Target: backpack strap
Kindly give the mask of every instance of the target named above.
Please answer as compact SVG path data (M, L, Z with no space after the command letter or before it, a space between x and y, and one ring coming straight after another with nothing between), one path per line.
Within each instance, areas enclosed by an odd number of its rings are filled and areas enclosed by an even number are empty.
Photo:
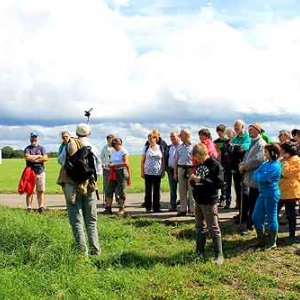
M76 138L70 138L70 140L68 144L68 153L71 157L73 155L80 149L84 146L83 143L80 139Z

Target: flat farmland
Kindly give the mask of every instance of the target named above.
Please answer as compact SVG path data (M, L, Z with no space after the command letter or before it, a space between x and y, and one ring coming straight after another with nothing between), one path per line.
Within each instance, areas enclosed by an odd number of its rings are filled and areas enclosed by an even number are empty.
M3 159L0 168L0 193L17 193L18 189L18 184L23 170L25 166L25 159ZM62 192L61 187L56 183L58 176L60 167L57 162L56 158L50 158L46 164L46 193L51 194L61 194ZM140 176L140 167L141 155L134 155L130 156L131 174L131 186L127 190L128 193L140 193L144 192L144 180ZM162 191L165 192L169 190L167 176L162 180ZM102 191L102 177L100 177L99 184L99 191L103 192Z

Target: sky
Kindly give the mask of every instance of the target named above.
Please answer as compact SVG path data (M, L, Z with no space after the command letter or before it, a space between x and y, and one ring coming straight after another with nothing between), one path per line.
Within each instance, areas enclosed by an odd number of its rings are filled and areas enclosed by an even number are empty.
M67 129L74 133L77 124L85 121L84 110L93 108L91 119L92 140L100 149L104 144L106 135L112 132L123 138L125 147L132 153L140 152L148 132L157 127L168 142L170 131L188 127L193 131L193 141L197 142L197 131L204 126L213 130L218 123L225 123L229 128L238 117L244 119L247 123L260 122L270 135L276 138L279 129L289 129L300 127L300 1L294 0L234 0L203 1L199 0L36 0L7 0L0 3L0 147L8 145L16 149L26 147L31 129L40 132L40 141L50 152L59 148L61 130Z

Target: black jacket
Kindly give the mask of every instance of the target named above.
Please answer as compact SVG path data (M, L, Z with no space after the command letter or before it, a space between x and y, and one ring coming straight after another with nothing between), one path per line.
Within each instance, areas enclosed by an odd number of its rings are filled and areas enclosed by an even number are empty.
M219 162L213 157L209 157L203 164L198 164L195 168L195 172L194 172L196 176L201 178L199 183L197 183L193 180L191 180L191 184L193 188L193 196L196 203L201 204L208 204L212 205L218 202L218 191L224 184L224 175L223 168Z

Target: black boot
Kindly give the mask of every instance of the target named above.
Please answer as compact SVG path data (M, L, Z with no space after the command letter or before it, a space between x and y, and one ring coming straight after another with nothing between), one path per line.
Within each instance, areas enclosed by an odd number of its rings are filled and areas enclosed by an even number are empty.
M112 208L110 207L106 207L104 211L103 210L102 214L107 215L112 215L113 213L112 212Z
M224 260L222 248L222 243L221 236L215 236L217 237L213 237L213 244L215 256L214 262L219 265L223 264Z
M205 249L206 245L207 233L196 230L196 253L205 258Z

